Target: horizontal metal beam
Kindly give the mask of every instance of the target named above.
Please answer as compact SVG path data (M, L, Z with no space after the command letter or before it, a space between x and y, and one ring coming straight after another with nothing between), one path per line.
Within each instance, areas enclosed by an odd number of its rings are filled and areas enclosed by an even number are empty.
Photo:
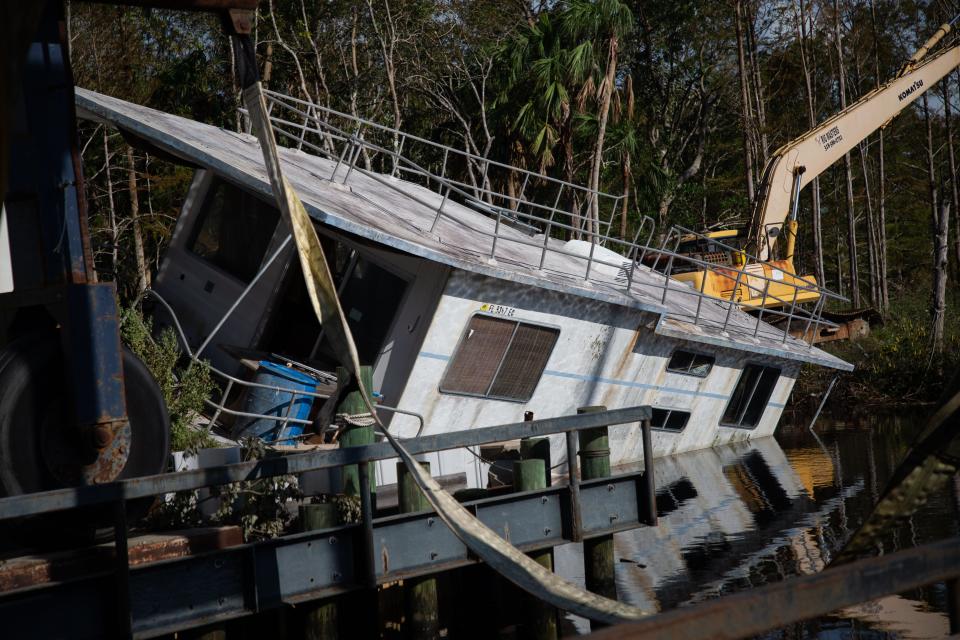
M179 559L130 567L130 611L135 638L153 637L274 608L327 597L365 587L365 574L356 560L364 538L360 525L352 524L323 530L311 531ZM114 616L115 583L101 573L75 577L67 583L53 582L0 595L0 619L12 629L24 628L40 617L43 636L96 637L107 634ZM376 583L382 584L421 575L432 574L476 563L477 559L433 511L425 511L374 519ZM568 486L560 486L506 495L464 503L480 521L524 551L547 548L570 542L572 508ZM586 538L642 525L640 514L645 512L642 472L633 472L583 484L581 496L589 506L583 522ZM51 602L58 602L59 616L44 616ZM75 603L81 603L84 610L73 615Z
M303 472L396 457L396 453L389 443L382 442L377 444L268 458L247 462L181 472L140 477L102 485L80 487L28 494L0 499L0 520L174 492ZM402 441L405 448L413 455L466 447L527 437L542 436L603 426L633 423L651 419L652 412L650 406L640 406L595 413L588 413L422 436Z
M733 639L755 636L781 627L827 614L849 606L954 578L960 575L960 536L920 547L825 570L817 574L788 580L765 587L753 589L694 606L677 609L636 622L612 627L587 636L592 640L630 640L653 639L698 640Z

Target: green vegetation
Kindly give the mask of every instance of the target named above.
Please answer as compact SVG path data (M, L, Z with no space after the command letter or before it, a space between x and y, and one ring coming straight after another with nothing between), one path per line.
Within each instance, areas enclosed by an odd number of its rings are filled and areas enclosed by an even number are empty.
M287 531L292 523L293 517L287 507L288 502L302 499L296 476L289 475L241 482L210 488L209 492L187 491L179 492L157 505L150 514L149 519L152 528L175 529L205 524L232 525L240 526L245 542L278 537ZM241 443L243 461L259 459L269 454L263 442L256 438L245 438ZM201 502L213 501L217 508L207 519L201 513Z
M252 33L263 79L268 88L323 107L388 125L472 153L474 159L449 163L447 175L482 194L487 188L548 204L561 197L551 185L508 171L489 171L484 158L534 170L623 197L616 210L598 212L612 235L632 239L644 215L657 220L656 242L674 223L699 229L736 226L750 220L764 166L777 148L892 78L921 43L955 13L946 4L908 0L738 0L716 3L688 0L621 1L407 0L329 1L277 0L260 4ZM801 192L796 262L799 273L813 273L826 286L887 314L887 325L860 344L830 347L859 365L850 382L856 393L903 401L931 400L955 363L957 321L947 312L941 356L930 338L930 297L933 247L948 244L949 290L955 293L960 261L960 191L955 183L958 74L951 74L876 133ZM71 7L72 63L77 85L224 128L243 130L229 44L214 16L186 12L128 9L75 2ZM100 279L116 281L123 302L135 300L163 255L192 173L139 149L130 154L123 136L100 125L84 121L79 128L96 265ZM408 142L404 152L422 166L439 169L442 156ZM566 191L559 206L586 212L591 205ZM557 221L573 228L554 232L573 237L585 230L581 222L560 215ZM933 230L944 204L950 204L949 224ZM952 32L936 50L958 42ZM382 157L374 170L390 171Z
M191 452L201 448L217 446L206 429L194 427L194 424L215 386L208 367L204 362L182 365L183 356L172 328L166 327L155 340L152 334L152 321L144 317L138 307L128 307L121 312L121 336L125 344L144 362L159 385L169 412L171 427L171 446L173 450Z
M869 336L853 342L839 342L825 345L825 349L857 366L853 373L841 375L831 397L834 403L856 401L874 404L906 404L937 401L951 379L960 369L960 325L955 322L947 322L943 350L938 353L931 349L930 321L928 300L918 295L911 296L901 292L892 306L883 326L873 328ZM793 396L798 399L821 393L834 372L812 367L806 367ZM955 295L948 300L947 317L954 317L960 310L960 296Z

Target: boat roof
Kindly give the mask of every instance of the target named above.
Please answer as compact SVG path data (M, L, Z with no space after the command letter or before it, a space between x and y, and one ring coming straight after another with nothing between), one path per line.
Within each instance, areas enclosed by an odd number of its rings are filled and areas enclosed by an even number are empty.
M416 256L478 274L653 313L659 316L654 332L673 338L850 371L854 366L744 312L721 300L700 295L690 287L639 264L628 279L624 267L630 263L609 249L583 241L568 242L539 235L483 210L483 206L468 206L415 183L366 169L358 162L353 164L280 146L279 151L284 173L297 190L309 215L319 223ZM253 135L234 132L77 87L76 98L78 117L106 124L188 164L208 170L270 201L273 197L259 146ZM804 321L794 318L794 329Z

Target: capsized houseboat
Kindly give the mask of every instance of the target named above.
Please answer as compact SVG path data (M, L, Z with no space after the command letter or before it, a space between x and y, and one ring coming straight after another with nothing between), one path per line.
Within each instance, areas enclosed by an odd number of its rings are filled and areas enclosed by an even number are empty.
M653 446L657 456L773 434L803 363L850 371L853 366L790 335L829 324L820 314L827 290L812 311L785 299L783 308L745 312L735 301L713 298L669 276L692 258L652 244L654 222L647 217L632 241L612 237L610 225L621 199L506 165L273 92L267 94L285 172L315 222L363 363L374 366L374 382L393 432L402 437L518 421L530 410L539 418L571 414L584 405L655 406ZM197 169L155 284L161 321L175 323L192 355L209 359L230 388L248 378L238 353L274 354L330 372L333 355L311 308L286 227L281 224L255 138L77 88L78 115L120 129L127 139L153 153ZM485 486L488 466L475 451L455 450L433 456L433 474L466 472L471 486ZM631 462L643 456L640 430L625 426L610 429L611 463ZM732 289L765 292L768 276L730 264L696 264L728 277ZM216 421L240 413L225 400L217 403ZM383 463L378 470L379 482L394 482L395 466ZM553 461L565 460L563 442L552 442Z

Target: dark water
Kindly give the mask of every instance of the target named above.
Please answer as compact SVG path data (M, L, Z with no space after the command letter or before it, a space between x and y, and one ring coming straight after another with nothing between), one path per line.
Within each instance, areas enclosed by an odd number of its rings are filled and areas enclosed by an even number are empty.
M792 577L818 572L867 515L922 425L927 409L844 418L821 416L813 435L807 428L809 416L786 413L775 437L656 460L657 498L660 521L658 527L622 533L614 537L619 598L651 611L663 611ZM832 616L768 634L768 637L815 638L922 638L947 636L946 593L941 584L837 612ZM886 537L885 551L907 548L959 534L958 486L955 482L936 495L917 515ZM580 550L571 545L557 552L557 570L565 576L582 581ZM572 618L568 621L584 633L585 621Z

